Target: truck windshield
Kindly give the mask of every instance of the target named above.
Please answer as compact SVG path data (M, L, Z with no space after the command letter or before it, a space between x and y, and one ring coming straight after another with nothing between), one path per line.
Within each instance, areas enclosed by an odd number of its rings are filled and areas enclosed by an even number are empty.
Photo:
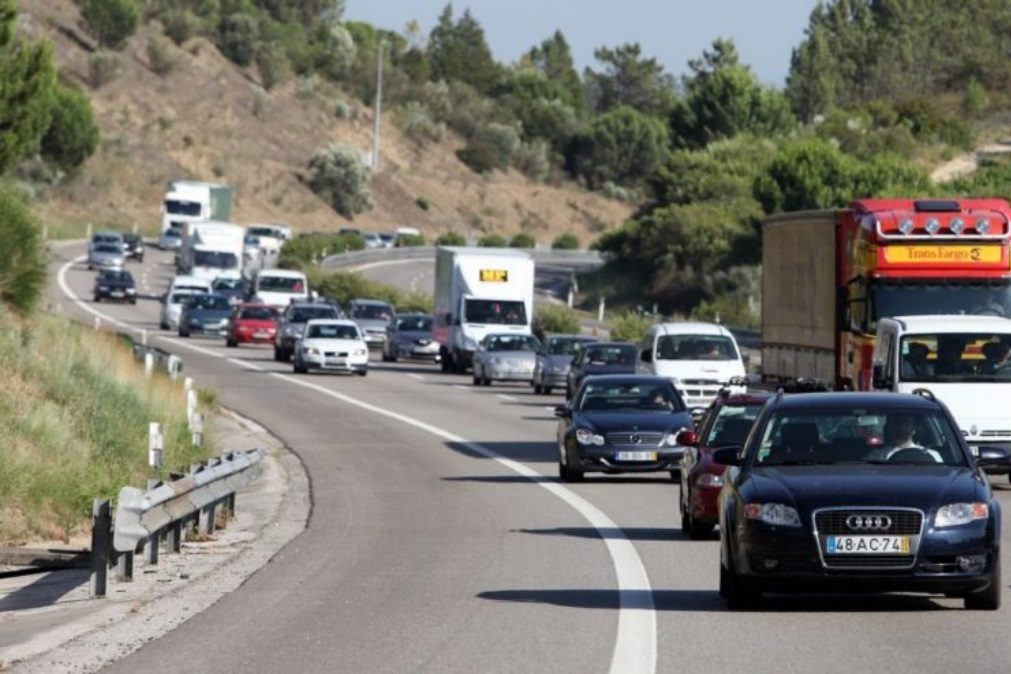
M720 361L737 359L737 354L733 342L728 337L719 335L686 335L661 335L657 341L656 352L656 360L713 360Z
M871 288L874 319L906 315L934 315L939 314L984 315L1011 317L1011 284L968 283L904 284L879 283ZM869 326L872 332L875 326Z
M899 372L902 382L978 382L1011 381L1011 333L994 334L984 333L945 333L937 334L905 335L901 340Z
M286 293L305 293L305 280L297 277L287 277L260 275L256 284L258 291Z
M464 306L465 322L476 324L521 325L527 325L525 306L522 301L510 301L467 299Z
M194 251L194 265L202 267L209 267L221 269L235 269L239 266L237 256L233 253L213 251L198 251Z
M165 209L168 214L195 217L200 217L202 208L201 203L197 202L174 200L165 200Z

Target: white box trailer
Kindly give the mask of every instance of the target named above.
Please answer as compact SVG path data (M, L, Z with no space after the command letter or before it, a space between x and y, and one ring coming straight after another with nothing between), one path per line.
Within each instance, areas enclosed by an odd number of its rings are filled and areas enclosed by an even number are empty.
M535 264L530 255L522 250L460 247L438 247L436 253L435 288L434 296L435 338L439 341L443 370L463 372L471 366L474 352L486 334L510 332L530 335L533 310Z
M169 182L161 207L161 234L172 228L180 228L191 222L208 221L228 222L231 218L233 192L231 187L220 184L184 180Z
M178 256L178 267L180 272L212 281L217 278L225 276L238 278L242 276L245 229L237 224L219 222L195 222L184 225L182 243Z

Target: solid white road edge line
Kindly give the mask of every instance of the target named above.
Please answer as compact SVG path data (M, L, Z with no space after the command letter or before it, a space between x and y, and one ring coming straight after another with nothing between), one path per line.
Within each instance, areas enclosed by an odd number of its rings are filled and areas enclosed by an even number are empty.
M597 530L609 553L615 572L619 596L619 610L617 632L610 670L613 674L629 672L651 673L656 671L657 653L657 636L656 615L651 586L644 566L633 544L606 514L581 496L558 483L543 481L545 476L517 461L430 424L384 408L360 401L338 392L282 373L272 372L271 376L294 385L313 390L345 403L404 423L447 441L457 443L538 484L574 509ZM66 281L66 273L74 264L85 260L87 256L80 256L65 263L58 272L58 284L66 296L85 311L110 323L135 332L141 331L90 307L72 291ZM265 369L189 343L181 339L157 336L168 342L248 369L261 370ZM465 386L453 385L457 388L471 390Z
M496 394L499 399L506 401L511 402L515 402L519 399L511 395L503 394Z

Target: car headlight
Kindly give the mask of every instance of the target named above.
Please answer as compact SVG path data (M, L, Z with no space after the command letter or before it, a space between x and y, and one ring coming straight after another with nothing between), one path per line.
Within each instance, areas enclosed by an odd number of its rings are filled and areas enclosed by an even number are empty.
M801 526L800 518L795 508L784 504L776 503L750 503L745 506L744 512L747 519L758 520L770 525L796 527Z
M603 436L595 433L590 430L581 428L576 430L576 438L578 443L584 445L594 445L601 446L604 444L604 440Z
M284 334L288 336L293 337L298 336L300 331L298 327L294 326L286 326L284 329Z
M320 350L316 348L312 347L306 347L302 350L306 355L319 356L320 354Z
M126 291L129 294L135 294L136 291L135 288L127 288Z
M469 336L465 336L463 340L464 349L472 351L477 349L477 341Z
M978 520L988 519L989 513L988 504L980 502L958 503L942 506L934 516L934 525L939 528L962 525Z
M702 473L696 482L696 485L700 487L721 487L724 483L723 476L710 473Z
M99 291L109 291L109 287L107 286L100 286L98 287Z
M674 447L679 446L677 441L677 437L683 429L679 429L679 430L667 433L664 437L661 443L661 447Z
M364 356L368 354L368 353L367 349L361 348L359 348L354 351L353 355L358 356Z

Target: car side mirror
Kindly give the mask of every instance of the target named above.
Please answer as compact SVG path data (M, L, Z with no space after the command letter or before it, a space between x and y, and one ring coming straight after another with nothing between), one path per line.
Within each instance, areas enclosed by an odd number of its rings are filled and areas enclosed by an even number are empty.
M652 351L649 349L644 349L641 353L641 361L645 363L652 363L653 359L652 355Z
M884 367L881 363L873 365L873 387L876 389L882 389L887 390L892 388L893 381L884 375Z
M557 405L554 410L554 414L557 418L567 419L572 417L572 410L566 405Z
M675 436L675 443L682 446L697 447L698 445L698 436L694 431L683 429Z
M981 467L1001 467L1011 465L1011 457L1006 450L998 447L980 447L978 455L976 458L977 465Z
M745 366L746 366L750 365L751 359L751 358L750 354L742 354L742 361Z
M740 456L741 447L737 446L729 446L715 450L712 454L712 460L714 463L728 466L741 466L743 462Z

